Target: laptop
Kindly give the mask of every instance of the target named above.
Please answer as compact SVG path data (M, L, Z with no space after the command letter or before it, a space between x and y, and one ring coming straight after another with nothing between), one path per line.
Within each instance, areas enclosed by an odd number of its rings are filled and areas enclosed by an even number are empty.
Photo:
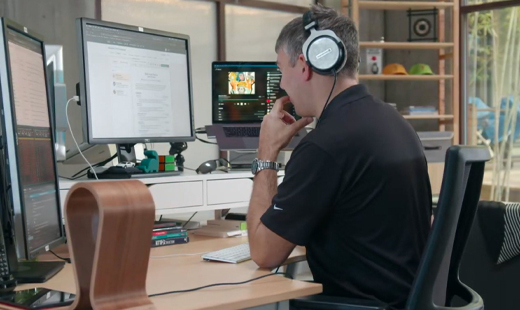
M281 74L275 62L212 62L212 125L206 127L207 135L215 137L220 150L258 150L260 127L264 116L270 112L276 100L287 94L280 87ZM306 129L302 128L292 140L285 150L293 150L307 133ZM288 104L283 108L299 120L292 105Z

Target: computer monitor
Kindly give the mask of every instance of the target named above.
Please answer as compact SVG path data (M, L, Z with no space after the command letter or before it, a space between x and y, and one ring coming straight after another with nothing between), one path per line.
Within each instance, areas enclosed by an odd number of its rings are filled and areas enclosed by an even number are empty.
M195 140L193 112L190 55L190 41L189 36L133 26L82 18L77 20L77 30L80 54L80 99L83 110L84 134L88 143L131 145L136 143L159 142L183 142Z
M1 19L0 44L0 79L2 118L2 158L2 172L7 183L3 186L1 195L5 197L2 206L2 217L14 232L14 236L6 236L11 259L10 264L19 282L43 282L62 268L63 263L18 263L9 246L15 247L18 259L31 259L64 243L65 237L62 222L59 191L51 121L51 111L46 76L46 61L43 41L40 36L24 27L6 19Z
M212 67L212 118L213 124L224 123L260 123L265 115L270 112L275 101L279 98L286 95L285 91L280 87L281 73L275 62L213 62ZM291 103L283 107L294 116L297 116Z

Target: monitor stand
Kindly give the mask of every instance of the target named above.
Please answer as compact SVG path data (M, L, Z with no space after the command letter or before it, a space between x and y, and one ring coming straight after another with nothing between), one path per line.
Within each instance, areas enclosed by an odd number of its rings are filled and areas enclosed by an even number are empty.
M137 159L134 147L135 144L117 144L117 150L118 160L120 163L123 162L130 162L137 163Z
M55 275L64 268L65 262L27 262L18 262L16 268L12 273L18 284L19 283L44 283Z

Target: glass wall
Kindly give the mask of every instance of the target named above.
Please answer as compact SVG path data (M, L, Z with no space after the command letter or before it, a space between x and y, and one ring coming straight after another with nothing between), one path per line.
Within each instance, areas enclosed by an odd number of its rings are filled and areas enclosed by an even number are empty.
M520 7L508 7L498 9L472 12L465 14L462 19L464 47L463 64L465 105L466 117L466 143L474 145L483 145L489 148L493 156L492 161L488 163L484 179L483 194L483 199L488 199L502 201L520 201L520 42Z

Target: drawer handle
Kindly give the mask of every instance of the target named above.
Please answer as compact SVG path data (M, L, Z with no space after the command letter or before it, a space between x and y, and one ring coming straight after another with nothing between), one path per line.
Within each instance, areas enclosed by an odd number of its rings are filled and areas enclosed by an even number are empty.
M427 150L440 150L441 148L441 146L425 146L424 149Z

